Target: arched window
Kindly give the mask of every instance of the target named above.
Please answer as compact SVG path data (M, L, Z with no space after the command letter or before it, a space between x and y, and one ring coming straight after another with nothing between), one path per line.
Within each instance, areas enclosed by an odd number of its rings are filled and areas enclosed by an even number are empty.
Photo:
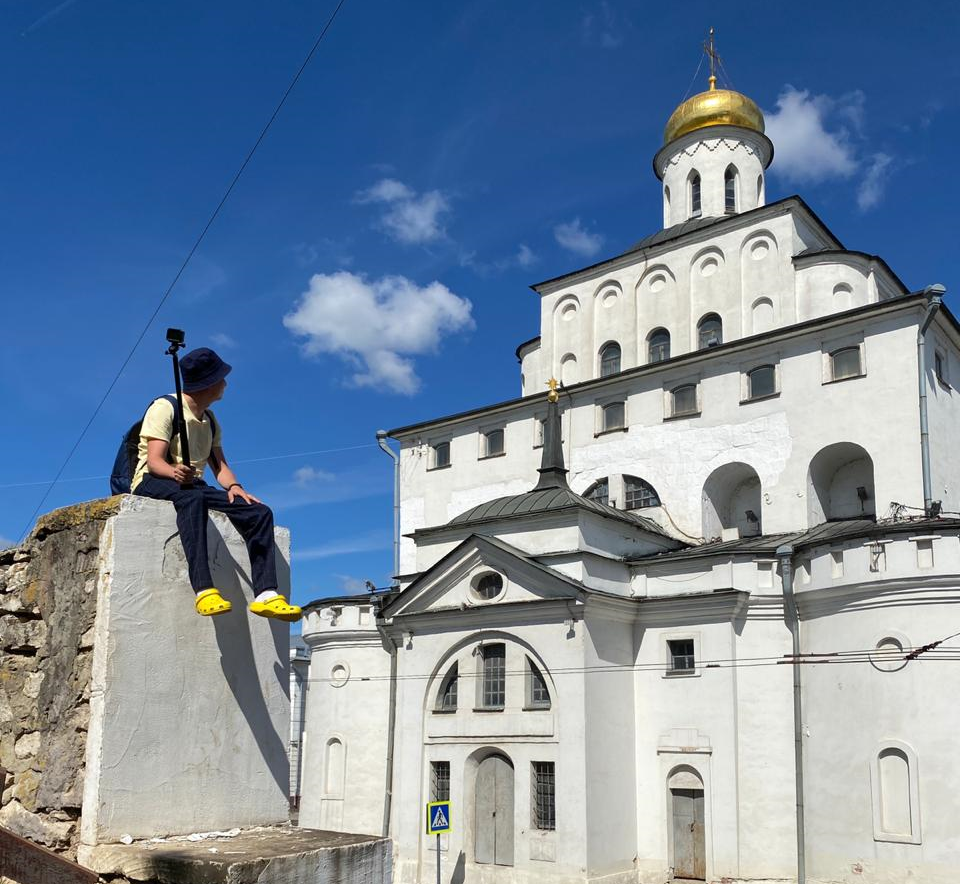
M579 377L577 365L577 360L575 355L568 353L561 359L560 368L561 381L564 386L571 386L579 381Z
M332 737L327 741L325 755L325 787L324 791L326 796L342 796L343 792L345 768L345 748L342 740L336 737Z
M629 510L660 506L661 502L657 493L653 486L638 477L624 476L625 498L625 508Z
M737 209L737 172L734 166L731 165L726 169L724 177L725 213L730 214L736 213Z
M758 174L757 181L757 205L758 207L763 204L764 195L763 188L763 176Z
M698 324L698 348L703 349L720 345L722 342L722 322L720 316L714 313L704 315Z
M607 478L603 478L592 484L583 494L584 497L602 504L607 505L609 501L609 482Z
M600 376L605 377L614 374L619 373L621 369L621 347L615 342L611 342L604 345L600 351Z
M458 664L454 663L445 676L438 694L435 708L439 711L454 711L457 709L458 697Z
M664 361L670 358L670 334L666 329L658 328L651 332L648 338L648 362L653 363Z
M701 180L699 174L694 172L689 179L690 199L690 216L695 218L701 216L702 209L701 200Z
M664 222L665 226L669 225L670 221L670 188L667 186L664 187Z
M862 369L859 345L840 349L830 354L831 370L831 380L839 380L862 376Z

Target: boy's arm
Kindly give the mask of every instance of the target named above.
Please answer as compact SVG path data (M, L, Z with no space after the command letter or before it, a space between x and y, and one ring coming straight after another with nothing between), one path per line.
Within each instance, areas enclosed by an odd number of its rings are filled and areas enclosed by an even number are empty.
M214 474L216 479L227 492L229 502L233 503L238 497L248 503L262 503L259 499L247 492L238 481L236 475L229 466L225 457L222 447L214 447L208 462Z
M151 475L161 478L173 479L181 484L188 482L194 478L194 471L189 466L182 464L170 464L166 459L169 443L166 439L148 438L147 445L147 469Z

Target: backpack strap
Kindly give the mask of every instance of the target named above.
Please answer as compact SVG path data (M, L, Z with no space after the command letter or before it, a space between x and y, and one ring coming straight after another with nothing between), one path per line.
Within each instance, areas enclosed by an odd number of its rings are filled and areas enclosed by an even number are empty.
M213 412L209 410L205 410L205 415L209 420L211 425L212 435L212 440L215 440L216 436L219 431L219 426L217 421L214 416Z

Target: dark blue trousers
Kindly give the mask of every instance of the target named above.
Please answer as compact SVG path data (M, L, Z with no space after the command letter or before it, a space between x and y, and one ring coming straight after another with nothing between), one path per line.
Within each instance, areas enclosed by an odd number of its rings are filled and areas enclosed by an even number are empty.
M155 499L171 501L175 508L178 529L187 561L190 581L195 593L214 586L209 567L207 539L207 517L210 510L223 512L245 540L251 563L253 589L257 593L277 588L273 513L265 504L249 504L239 498L230 503L226 492L212 487L199 480L188 487L182 487L175 480L156 477L146 473L135 490L135 494Z

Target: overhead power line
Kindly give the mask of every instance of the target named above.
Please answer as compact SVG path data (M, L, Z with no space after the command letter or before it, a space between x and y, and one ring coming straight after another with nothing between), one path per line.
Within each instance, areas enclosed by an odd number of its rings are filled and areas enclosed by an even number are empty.
M322 42L346 0L340 0L335 8L250 149L217 205L209 217L141 331L76 440L27 522L20 536L21 543L45 502L89 430L111 392L159 313L230 196L239 180Z

